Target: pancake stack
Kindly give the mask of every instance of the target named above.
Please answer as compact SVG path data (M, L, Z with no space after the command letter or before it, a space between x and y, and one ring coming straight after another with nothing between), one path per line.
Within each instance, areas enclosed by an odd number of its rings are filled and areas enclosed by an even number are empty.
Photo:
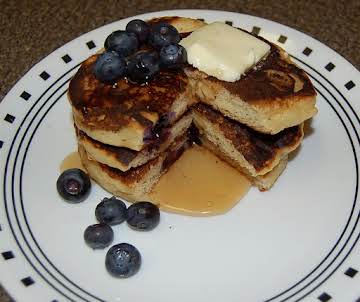
M94 77L93 69L98 55L92 56L84 62L70 83L68 97L72 108L80 155L82 161L90 176L108 191L129 201L148 200L148 194L159 179L193 142L197 141L245 175L261 190L269 190L286 166L289 153L293 151L300 145L304 135L303 130L304 121L316 114L315 101L316 93L306 73L291 62L287 54L280 48L264 40L272 47L267 57L259 62L239 80L235 82L224 82L207 75L188 65L181 69L171 70L161 70L155 79L144 85L133 83L124 78L113 84L102 83ZM188 33L204 25L203 21L179 17L168 17L150 20L149 23L167 22L176 27L180 33Z

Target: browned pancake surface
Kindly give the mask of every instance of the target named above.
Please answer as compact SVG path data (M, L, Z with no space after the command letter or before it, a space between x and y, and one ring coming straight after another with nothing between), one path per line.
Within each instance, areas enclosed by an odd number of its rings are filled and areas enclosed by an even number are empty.
M80 130L75 126L76 132L77 130L77 135L81 138L83 138L91 142L91 144L100 149L104 152L110 155L115 155L117 160L126 165L128 164L138 155L139 151L137 151L124 147L118 147L102 143L93 139L85 134L84 132ZM150 148L153 146L148 146L145 148Z
M85 61L71 81L69 87L69 98L71 103L75 109L81 112L88 127L92 125L98 129L110 130L114 131L129 124L135 120L146 128L153 125L153 119L149 119L149 116L156 116L155 120L157 120L164 114L168 112L174 102L186 89L188 79L182 70L161 70L153 80L146 84L138 84L132 83L124 78L117 81L114 85L104 83L96 79L93 70L98 55L93 55Z
M302 137L302 130L300 126L291 127L284 130L275 135L264 134L256 131L240 123L225 117L220 113L212 109L209 106L199 103L192 108L207 117L212 123L217 125L227 139L231 141L234 146L244 157L248 162L254 166L256 170L260 170L267 166L274 158L278 150L298 144Z
M212 77L211 80L219 83L231 93L240 97L242 100L250 103L271 101L272 102L295 97L315 96L316 94L313 86L304 71L299 68L295 65L290 63L283 58L280 53L280 49L270 43L271 47L269 55L248 72L237 82L224 82ZM300 90L296 91L296 81L302 82L302 87Z

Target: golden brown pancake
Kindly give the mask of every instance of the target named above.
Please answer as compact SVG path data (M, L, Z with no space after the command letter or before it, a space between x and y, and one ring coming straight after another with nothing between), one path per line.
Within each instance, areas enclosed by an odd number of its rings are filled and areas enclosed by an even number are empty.
M153 140L152 131L156 123L160 122L164 126L172 124L187 110L188 103L192 100L187 77L182 70L162 70L155 79L146 84L135 84L123 78L119 80L113 85L107 84L97 80L93 72L94 64L98 55L94 55L85 61L71 81L69 87L68 97L72 106L76 126L91 137L106 144L127 147L139 151L145 146L147 142Z
M184 150L190 146L187 134L176 139L168 149L163 152L157 157L140 166L128 170L124 172L120 170L100 163L94 160L88 155L80 143L78 149L80 158L90 177L106 190L114 195L122 197L129 201L149 200L148 194L159 179L179 157L180 157Z
M147 194L170 165L189 145L187 135L183 136L192 119L200 131L200 140L204 146L246 175L261 190L269 189L285 168L288 158L288 154L299 146L303 137L303 122L316 114L315 99L316 93L306 73L292 62L284 50L263 39L272 47L270 53L237 81L232 83L222 81L207 75L187 64L182 70L162 70L153 80L146 84L133 83L124 78L120 79L113 85L103 83L97 80L93 73L94 64L98 55L92 56L84 62L70 83L68 95L73 111L74 121L78 130L79 152L83 162L91 177L107 190L112 193L130 200L147 200ZM163 17L150 20L148 23L167 22L175 26L184 36L206 24L200 20L178 17ZM180 136L168 138L167 131L181 122L187 111L188 113L186 126L181 127Z
M122 171L126 171L132 168L142 165L158 156L169 147L171 143L179 137L184 135L192 123L192 115L191 112L185 114L169 128L165 129L160 137L155 137L155 139L139 152L125 147L118 147L102 143L93 139L80 130L77 130L77 135L78 141L86 151L90 157L91 157L96 161L117 169Z
M200 103L194 106L193 105L194 122L200 131L201 135L214 145L218 150L217 154L223 153L225 157L231 158L231 165L234 160L241 169L246 174L254 177L268 173L276 166L277 166L283 157L298 147L302 141L303 135L303 125L287 128L275 135L271 135L258 132L240 123L223 116L220 112L213 110L210 106Z

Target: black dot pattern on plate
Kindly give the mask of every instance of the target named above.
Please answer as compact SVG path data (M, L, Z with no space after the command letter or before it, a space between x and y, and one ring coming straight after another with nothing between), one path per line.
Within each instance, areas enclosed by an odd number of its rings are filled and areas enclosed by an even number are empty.
M353 278L358 272L356 269L350 267L343 273L349 277Z
M21 278L21 282L27 287L35 283L35 282L31 277L27 277L22 279Z
M233 24L233 22L231 21L225 21L226 24L232 26Z
M66 63L68 63L72 61L72 58L67 54L63 56L62 55L62 60Z
M312 53L312 49L311 49L307 47L303 50L303 52L302 53L307 56L308 56Z
M318 300L320 300L322 302L326 302L331 300L332 298L330 295L325 292L323 293L319 296L318 295Z
M279 39L278 37L278 42L279 42L283 44L287 41L287 37L282 35L280 35Z
M43 71L39 76L44 80L46 81L49 77L50 79L50 75L45 71Z
M259 35L261 28L260 27L254 26L252 29L251 33L255 35Z
M91 40L92 41L88 41L86 44L89 49L92 49L96 47L96 44Z
M350 81L346 83L345 86L347 89L348 90L349 90L355 87L355 85L353 81Z
M0 140L0 150L3 146L3 144L4 142Z
M5 260L9 260L15 258L14 253L13 255L12 251L5 251L7 252L3 252L2 255Z
M20 95L20 97L26 101L30 99L29 98L31 97L31 94L27 93L29 92L23 91Z
M7 114L4 119L6 121L10 123L13 123L15 119L15 117L9 114Z
M329 62L325 67L325 69L329 71L329 72L333 70L335 67L335 65L333 63Z

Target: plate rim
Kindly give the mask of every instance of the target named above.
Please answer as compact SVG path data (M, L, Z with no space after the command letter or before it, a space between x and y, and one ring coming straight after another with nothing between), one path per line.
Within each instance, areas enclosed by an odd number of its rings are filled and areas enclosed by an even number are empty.
M80 38L91 34L99 29L104 27L113 25L121 21L129 20L134 18L139 17L146 15L164 14L173 13L179 12L179 15L181 12L194 13L207 13L212 14L221 13L239 15L256 19L273 23L275 26L279 26L285 27L290 30L297 32L303 35L308 39L310 38L318 43L320 43L322 47L325 47L335 53L336 56L346 61L343 63L349 65L355 69L355 71L360 72L354 66L341 55L335 51L331 48L307 34L297 29L292 28L286 25L268 19L246 14L239 13L227 11L218 10L186 9L181 10L167 10L148 13L138 15L118 20L107 24L85 33L80 36L73 39L67 42L50 53L42 58L36 63L24 74L20 78L13 87L9 91L5 96L3 100L0 105L8 98L11 94L20 81L28 75L32 73L36 66L42 65L46 59L50 57L54 53L59 51L60 49L65 48L72 42ZM14 294L10 293L12 296ZM3 284L6 282L2 282Z

